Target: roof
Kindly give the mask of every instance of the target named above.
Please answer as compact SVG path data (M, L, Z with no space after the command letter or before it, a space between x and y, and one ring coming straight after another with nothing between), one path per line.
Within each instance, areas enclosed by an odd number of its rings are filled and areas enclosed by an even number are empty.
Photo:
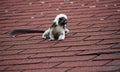
M38 0L0 0L0 72L119 72L120 70L120 1L118 0L42 0L44 1ZM42 34L26 34L18 35L17 37L13 38L9 37L9 32L15 29L33 29L46 30L52 23L55 16L61 13L63 13L67 15L69 20L67 27L70 31L71 32L67 35L65 40L63 41L55 41L43 40L41 37Z

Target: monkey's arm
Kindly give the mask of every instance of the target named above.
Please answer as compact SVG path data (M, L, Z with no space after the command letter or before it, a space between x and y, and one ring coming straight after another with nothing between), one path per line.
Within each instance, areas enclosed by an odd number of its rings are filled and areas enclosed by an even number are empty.
M11 30L10 35L22 34L31 33L44 33L44 30L36 30L24 29L17 29L12 31Z

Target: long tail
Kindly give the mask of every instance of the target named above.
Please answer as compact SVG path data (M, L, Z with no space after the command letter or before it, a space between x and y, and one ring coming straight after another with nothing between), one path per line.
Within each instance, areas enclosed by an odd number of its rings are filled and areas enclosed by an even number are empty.
M22 34L33 33L44 33L44 30L36 30L24 29L17 29L12 31L11 30L10 35Z

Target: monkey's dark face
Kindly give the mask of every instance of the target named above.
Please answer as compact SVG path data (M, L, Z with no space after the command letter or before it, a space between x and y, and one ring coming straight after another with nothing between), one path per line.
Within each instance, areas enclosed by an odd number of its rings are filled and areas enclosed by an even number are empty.
M68 23L67 19L64 17L60 17L62 18L59 18L58 24L63 26Z

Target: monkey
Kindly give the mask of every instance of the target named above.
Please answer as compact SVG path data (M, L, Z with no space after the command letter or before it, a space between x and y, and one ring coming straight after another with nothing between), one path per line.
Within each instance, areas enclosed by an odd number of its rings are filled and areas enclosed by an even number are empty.
M11 37L12 36L16 36L14 35L19 34L33 33L43 33L42 36L43 39L45 39L49 38L51 40L64 40L65 38L65 34L69 33L69 29L66 28L66 26L68 22L68 20L67 15L63 14L58 14L53 21L53 24L46 30L38 30L24 29L17 29L10 32Z

